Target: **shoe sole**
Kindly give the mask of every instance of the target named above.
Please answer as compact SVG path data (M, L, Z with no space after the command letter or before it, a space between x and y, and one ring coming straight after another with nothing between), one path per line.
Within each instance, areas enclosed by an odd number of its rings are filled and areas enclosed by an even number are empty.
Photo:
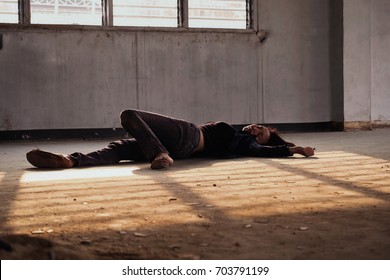
M54 154L47 152L39 150L35 150L27 153L26 156L27 160L34 166L40 168L49 168L54 169L67 168L64 166L60 166L60 162L63 160L60 157Z

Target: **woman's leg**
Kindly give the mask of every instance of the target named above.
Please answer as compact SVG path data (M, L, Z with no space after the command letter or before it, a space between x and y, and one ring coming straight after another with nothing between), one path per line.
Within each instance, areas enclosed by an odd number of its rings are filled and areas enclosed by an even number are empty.
M26 155L27 160L34 166L41 168L51 168L55 169L62 168L70 168L80 166L106 165L115 164L122 160L146 160L140 147L135 139L127 139L125 140L121 140L110 143L107 147L87 154L77 152L69 155L56 154L36 149L29 152Z
M137 140L146 158L151 161L161 154L169 154L174 158L185 158L190 156L194 151L199 141L199 129L193 124L183 120L176 119L162 115L138 110L126 110L121 113L121 124L126 131Z
M69 155L71 157L75 164L74 166L84 166L103 165L107 165L119 163L122 160L133 160L142 161L146 160L145 156L144 156L140 147L135 139L125 139L112 142L106 147L102 149L89 153L85 154L77 152Z

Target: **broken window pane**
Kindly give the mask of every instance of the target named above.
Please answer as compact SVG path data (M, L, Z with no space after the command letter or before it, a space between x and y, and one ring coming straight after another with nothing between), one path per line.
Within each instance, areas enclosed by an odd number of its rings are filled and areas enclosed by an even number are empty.
M246 29L246 0L189 0L189 27L206 28L225 28L242 29Z
M113 0L113 24L116 26L139 26L170 27L177 27L177 0L131 0L133 1L125 0Z
M102 25L102 0L31 0L31 23L36 24L69 24L92 25Z
M18 23L18 0L1 0L0 3L0 23Z

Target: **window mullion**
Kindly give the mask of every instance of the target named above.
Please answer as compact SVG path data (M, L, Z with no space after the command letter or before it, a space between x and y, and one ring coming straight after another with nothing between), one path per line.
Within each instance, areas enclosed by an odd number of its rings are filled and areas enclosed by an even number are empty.
M189 24L188 23L188 0L178 0L178 27L184 28L188 28Z
M253 0L246 0L246 29L253 29L254 27L254 5Z
M30 0L18 0L19 12L19 24L31 24L31 13L30 4Z
M113 0L102 0L102 22L103 26L113 26Z

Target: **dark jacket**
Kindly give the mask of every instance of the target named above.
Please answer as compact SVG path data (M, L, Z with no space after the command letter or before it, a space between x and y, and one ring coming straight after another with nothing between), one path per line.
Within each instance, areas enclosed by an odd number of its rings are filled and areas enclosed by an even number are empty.
M256 142L256 137L251 135L248 133L243 131L239 131L230 125L224 122L210 122L203 125L199 126L203 133L205 142L205 146L204 151L199 154L199 156L222 158L232 158L245 156L256 157L284 157L291 156L288 146L289 142L284 145L271 146L263 145Z

